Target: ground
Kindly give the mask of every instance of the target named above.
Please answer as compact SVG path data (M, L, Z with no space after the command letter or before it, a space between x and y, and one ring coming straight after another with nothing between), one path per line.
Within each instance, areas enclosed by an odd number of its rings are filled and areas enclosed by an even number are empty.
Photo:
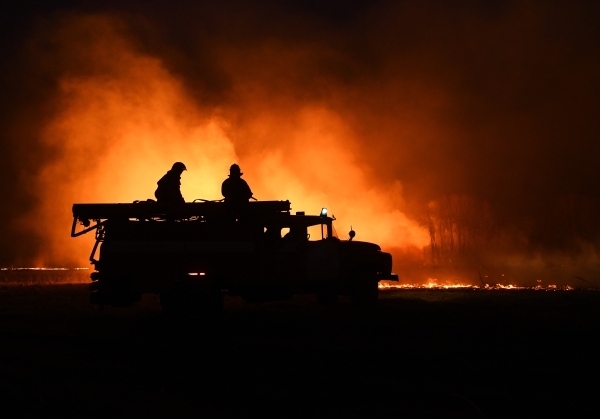
M71 285L9 286L0 287L0 399L5 413L9 408L14 416L61 414L69 416L222 417L272 416L295 417L538 417L550 414L574 417L593 414L599 393L595 384L599 377L597 336L600 322L600 292L589 291L381 291L378 309L370 311L354 309L348 300L333 306L321 306L313 296L297 297L290 301L245 306L238 298L227 298L223 318L216 324L172 318L161 311L157 298L147 296L133 308L96 308L88 303L86 284Z

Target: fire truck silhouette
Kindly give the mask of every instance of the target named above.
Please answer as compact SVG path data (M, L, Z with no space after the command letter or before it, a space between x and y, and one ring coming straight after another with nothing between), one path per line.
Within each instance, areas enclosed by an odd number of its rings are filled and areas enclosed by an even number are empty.
M163 309L201 315L223 309L223 294L242 296L248 302L263 302L290 298L297 293L315 293L322 302L333 301L340 295L349 295L357 306L370 306L376 303L378 296L378 280L397 280L397 275L391 273L392 257L376 244L352 240L355 233L351 231L349 240L340 240L335 233L333 220L324 208L319 215L307 215L303 212L291 213L290 201L258 201L236 206L221 202L206 201L167 206L152 202L139 202L128 204L74 204L71 236L75 237L94 231L97 238L89 259L96 269L91 275L91 303L118 306L129 306L140 300L143 293L159 294Z

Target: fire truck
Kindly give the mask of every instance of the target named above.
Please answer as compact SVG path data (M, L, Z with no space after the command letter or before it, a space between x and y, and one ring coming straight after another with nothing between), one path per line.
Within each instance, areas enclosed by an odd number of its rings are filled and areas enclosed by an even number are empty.
M134 203L74 204L71 236L76 237L94 231L96 240L89 259L96 270L91 274L91 303L100 305L131 306L145 293L158 294L163 309L200 315L222 310L224 294L240 296L247 302L264 302L291 298L296 293L313 293L323 302L335 301L339 295L350 296L355 305L372 307L378 299L378 281L399 279L391 271L393 258L376 244L353 240L355 232L351 230L348 241L338 238L333 225L334 217L330 217L324 207L319 215L306 215L303 211L292 214L290 201L252 201L240 206L217 201L192 202L172 206L143 201Z

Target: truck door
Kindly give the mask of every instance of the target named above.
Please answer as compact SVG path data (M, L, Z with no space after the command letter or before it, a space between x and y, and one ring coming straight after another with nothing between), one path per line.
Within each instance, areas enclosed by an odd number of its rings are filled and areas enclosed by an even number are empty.
M290 238L286 234L289 229L283 229L277 225L266 226L263 236L257 248L256 269L257 275L256 279L258 283L277 283L282 284L286 283L292 286L302 277L301 273L303 269L300 265L301 255L304 249L301 242Z
M306 268L306 280L310 282L316 281L337 280L339 263L338 258L338 245L337 241L324 239L319 241L311 241L307 243Z

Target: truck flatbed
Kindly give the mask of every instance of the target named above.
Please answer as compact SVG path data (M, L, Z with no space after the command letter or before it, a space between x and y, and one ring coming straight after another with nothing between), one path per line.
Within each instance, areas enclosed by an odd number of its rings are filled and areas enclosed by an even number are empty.
M155 202L142 201L134 203L96 203L74 204L72 209L74 218L81 220L101 220L113 218L156 218L170 216L181 218L208 216L222 213L233 206L224 202L218 201L191 202L178 205L166 205ZM290 201L250 201L242 207L243 211L255 214L269 214L290 212L291 206Z

